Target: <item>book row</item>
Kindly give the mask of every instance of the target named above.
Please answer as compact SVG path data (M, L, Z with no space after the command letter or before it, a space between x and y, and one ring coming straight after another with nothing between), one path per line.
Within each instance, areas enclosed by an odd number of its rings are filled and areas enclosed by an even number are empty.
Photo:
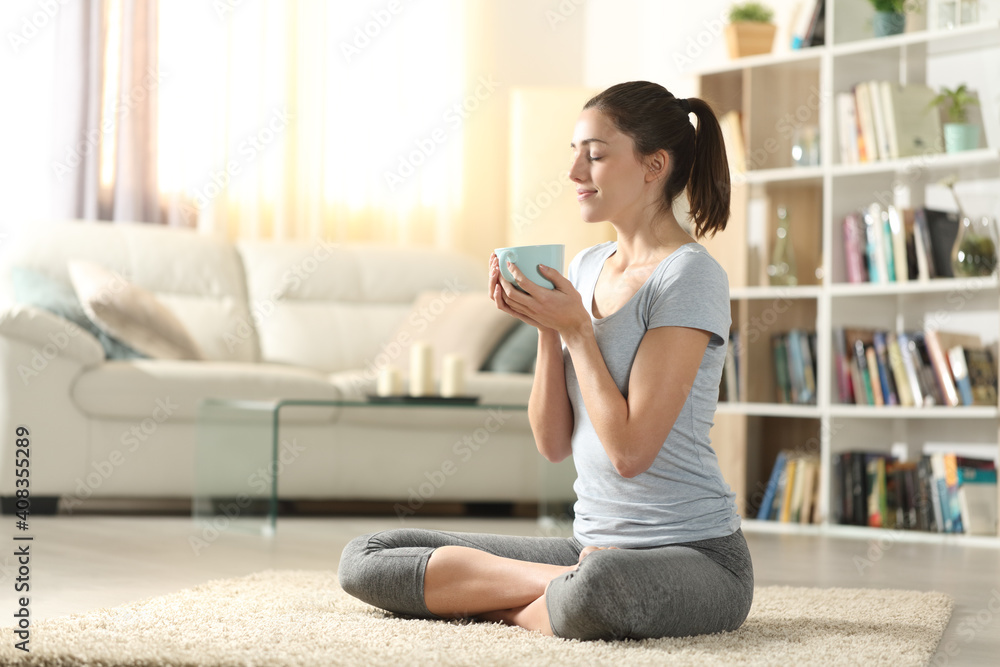
M918 155L943 152L943 139L940 112L934 102L936 91L924 84L901 84L888 81L871 80L856 83L850 92L839 92L835 98L841 164L855 164L908 157Z
M770 475L756 518L762 520L806 524L820 522L819 507L819 480L820 462L818 456L801 454L790 450L782 450L778 454Z
M959 229L959 216L955 213L925 208L899 210L892 205L884 206L874 203L844 217L843 224L843 236L846 276L849 283L885 283L929 280L934 278L955 277L952 261L952 252Z
M793 329L788 332L771 334L772 365L775 391L774 399L777 403L812 405L816 404L817 393L816 388L816 332ZM739 332L733 331L730 335L726 361L723 371L720 389L719 400L736 402L744 399L740 391Z
M895 332L886 330L858 328L836 328L833 333L835 348L834 360L839 402L845 404L916 407L933 406L997 406L997 373L993 349L984 346L977 335L948 332L928 328L922 331Z
M835 455L831 499L831 521L840 524L892 529L997 536L997 474L995 461L963 457L950 453L936 453L922 456L918 462L900 461L886 454L856 451Z

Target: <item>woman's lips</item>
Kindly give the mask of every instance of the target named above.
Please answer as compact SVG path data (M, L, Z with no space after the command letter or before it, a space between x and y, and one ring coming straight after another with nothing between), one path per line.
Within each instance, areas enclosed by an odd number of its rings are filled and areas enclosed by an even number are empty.
M596 194L596 190L577 190L577 197L578 201L583 201L587 199Z

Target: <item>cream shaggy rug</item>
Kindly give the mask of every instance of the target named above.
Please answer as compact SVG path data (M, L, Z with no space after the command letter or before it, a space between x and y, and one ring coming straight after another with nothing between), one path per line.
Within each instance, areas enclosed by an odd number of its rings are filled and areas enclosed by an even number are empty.
M737 632L692 638L613 642L587 642L549 638L518 628L496 624L399 619L357 601L342 592L332 571L266 571L243 578L213 581L201 586L131 604L33 624L30 655L14 649L11 629L3 630L0 659L3 665L170 666L485 665L658 665L669 664L824 665L920 665L928 662L950 618L952 601L944 594L889 590L759 587L747 622Z

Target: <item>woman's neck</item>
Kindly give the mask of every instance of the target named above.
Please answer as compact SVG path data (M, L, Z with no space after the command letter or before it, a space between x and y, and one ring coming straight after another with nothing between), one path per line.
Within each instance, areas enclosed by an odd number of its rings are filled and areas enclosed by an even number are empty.
M612 223L617 233L616 255L618 264L625 266L655 261L684 244L694 240L679 224L672 212L667 212L649 220L631 225Z

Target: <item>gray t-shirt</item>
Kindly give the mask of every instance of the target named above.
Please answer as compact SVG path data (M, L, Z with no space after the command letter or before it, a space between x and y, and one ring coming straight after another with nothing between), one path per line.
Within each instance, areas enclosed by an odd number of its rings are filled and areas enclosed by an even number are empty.
M609 370L620 391L627 399L629 377L638 347L648 329L665 326L679 326L703 329L712 334L690 394L650 469L630 479L618 474L603 448L587 414L570 353L564 348L567 390L574 410L573 457L577 471L574 534L583 545L633 547L648 547L728 536L741 526L734 495L723 478L709 436L715 412L731 322L728 280L724 269L699 243L688 243L662 260L636 294L619 310L601 319L592 318L593 291L605 261L616 251L616 242L607 242L582 251L570 264L567 276L580 293L592 321L596 340Z

